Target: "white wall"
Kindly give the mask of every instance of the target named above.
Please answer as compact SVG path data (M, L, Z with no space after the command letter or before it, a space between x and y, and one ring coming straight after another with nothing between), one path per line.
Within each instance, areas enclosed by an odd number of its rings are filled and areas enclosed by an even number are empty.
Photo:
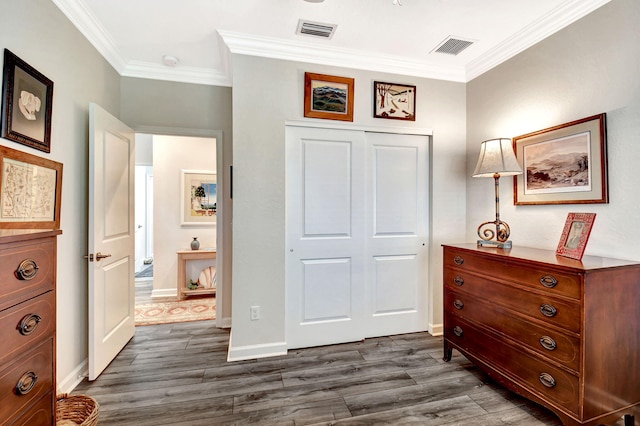
M476 229L479 224L495 217L492 179L475 179L470 177L477 160L480 142L493 137L513 137L601 113L607 113L608 159L610 204L513 206L512 179L501 178L501 218L511 226L513 244L555 250L568 212L595 212L597 216L585 254L640 260L640 226L640 210L637 204L640 175L637 170L640 153L640 79L637 74L640 69L640 3L636 0L615 0L503 64L468 83L467 98L468 135L467 182L467 240L477 240Z
M54 82L52 120L51 153L45 153L5 139L0 139L2 145L63 163L63 180L61 218L62 235L58 239L57 284L57 368L58 384L65 389L77 380L87 356L87 266L82 256L87 252L87 230L88 128L89 102L96 102L113 114L118 116L120 99L119 91L120 77L68 20L50 0L3 1L0 16L0 48L7 48Z
M216 248L217 226L180 226L181 190L181 169L217 172L216 163L216 140L209 138L162 136L155 135L153 139L154 196L154 276L152 297L169 297L177 295L177 255L175 251L189 249L193 237L198 237L202 248Z
M285 120L303 120L304 71L355 78L354 124L365 126L430 128L434 133L432 151L432 237L430 325L441 323L441 243L463 240L465 231L465 84L269 59L233 55L233 130L234 134L233 157L234 164L233 325L230 358L242 357L250 353L268 354L281 350L285 341L285 161ZM373 118L372 87L374 80L413 84L417 86L417 122L402 122ZM261 305L261 320L250 321L248 308L252 305ZM307 119L325 124L330 121Z

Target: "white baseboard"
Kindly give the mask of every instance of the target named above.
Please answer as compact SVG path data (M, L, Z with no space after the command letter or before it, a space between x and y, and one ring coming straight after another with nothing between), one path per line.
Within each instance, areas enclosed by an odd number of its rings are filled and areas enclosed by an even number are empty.
M231 334L229 341L229 345L227 361L229 362L270 357L274 356L287 355L287 349L286 342L281 342L256 345L251 345L240 347L233 347L232 340L233 331Z
M151 299L159 299L174 298L178 296L177 291L177 289L153 289L151 295Z
M217 327L220 328L231 328L232 326L232 318L230 317L225 317L227 318L223 318L217 319L216 324Z
M428 332L433 336L439 336L443 335L444 329L444 327L442 323L438 324L429 324Z
M57 394L71 393L75 388L88 374L88 360L86 359L78 366L66 377L61 381L57 382Z

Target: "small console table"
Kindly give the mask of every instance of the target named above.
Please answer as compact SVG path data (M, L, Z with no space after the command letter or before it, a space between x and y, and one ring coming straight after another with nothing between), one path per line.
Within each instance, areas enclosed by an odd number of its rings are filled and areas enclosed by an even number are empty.
M208 259L215 260L217 254L215 249L203 249L199 250L181 250L177 251L178 259L178 274L177 287L178 299L182 300L186 297L195 295L216 294L216 287L208 288L200 288L192 290L188 288L188 284L186 275L187 271L187 262L194 260L204 260Z

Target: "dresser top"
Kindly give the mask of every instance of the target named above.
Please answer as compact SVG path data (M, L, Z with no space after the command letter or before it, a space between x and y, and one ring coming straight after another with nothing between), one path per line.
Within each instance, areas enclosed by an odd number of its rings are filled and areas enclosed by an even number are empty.
M610 268L623 267L633 265L640 265L640 262L635 261L618 259L595 256L583 256L581 261L557 255L554 250L548 250L526 247L514 246L510 249L502 249L490 247L478 247L476 243L469 243L465 244L443 244L443 247L450 247L476 253L481 253L498 259L503 258L517 259L532 262L540 262L559 267L584 270L586 271Z
M62 230L58 229L0 229L0 243L6 243L16 241L21 241L25 240L41 238L45 237L56 236L62 233Z

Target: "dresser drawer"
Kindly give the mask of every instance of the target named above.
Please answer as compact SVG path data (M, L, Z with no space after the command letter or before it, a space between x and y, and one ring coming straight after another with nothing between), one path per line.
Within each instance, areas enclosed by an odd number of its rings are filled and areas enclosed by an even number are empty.
M55 400L52 393L48 393L42 398L26 413L18 413L14 419L9 419L8 424L12 426L19 426L52 425L56 424L55 417Z
M479 298L486 299L490 298L491 303L503 306L518 312L571 331L575 333L580 333L580 305L566 300L561 300L542 294L530 292L475 275L470 272L446 268L445 273L445 282L446 288L474 295Z
M444 266L455 268L461 271L473 271L488 277L509 281L513 281L526 286L537 289L546 289L552 294L559 294L577 299L581 299L581 275L573 274L539 267L522 265L510 259L493 259L486 256L475 255L464 251L450 250L444 250Z
M553 401L574 413L579 413L579 382L578 377L548 363L541 359L525 353L513 347L502 340L485 333L460 317L447 313L445 324L445 338L468 354L482 361L512 381L529 390L542 395L546 399Z
M54 389L53 349L53 339L49 339L31 351L18 358L13 363L3 364L0 371L0 408L0 419L7 419L24 409ZM21 387L22 395L16 388Z
M0 310L50 290L54 289L55 271L55 238L45 238L31 241L10 243L2 246L0 250Z
M452 315L457 315L474 321L505 335L536 352L568 367L578 372L580 365L580 339L538 325L514 315L509 311L500 306L480 300L467 294L450 291L445 292L445 310Z
M23 353L36 346L41 342L53 336L55 329L55 298L53 290L0 312L0 341L6 350L0 351L0 365L6 361L20 357Z

